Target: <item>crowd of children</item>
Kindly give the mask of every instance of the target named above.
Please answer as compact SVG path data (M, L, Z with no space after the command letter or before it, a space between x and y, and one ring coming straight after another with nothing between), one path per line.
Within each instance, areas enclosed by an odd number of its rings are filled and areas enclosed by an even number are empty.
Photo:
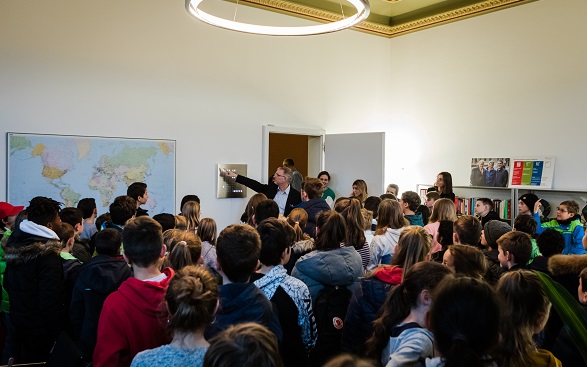
M301 204L283 210L263 193L255 194L247 204L240 222L218 231L214 218L200 218L200 199L195 195L185 195L178 215L159 213L152 218L141 206L149 199L145 183L132 183L126 195L113 199L108 212L98 216L95 199L85 197L73 209L44 196L32 198L27 208L0 202L1 233L0 268L2 296L3 363L35 363L57 358L55 345L68 340L70 356L78 365L111 366L329 366L506 366L587 366L560 316L552 308L545 287L535 271L548 274L571 293L577 303L587 304L587 242L577 202L562 201L553 220L540 217L540 199L531 192L520 197L513 226L498 217L489 198L478 198L474 216L456 216L451 173L441 172L422 204L419 194L391 184L381 197L369 196L365 180L355 180L350 196L337 198L328 185L331 176L325 170L315 178L306 177L301 184ZM279 167L284 185L293 178L289 167Z

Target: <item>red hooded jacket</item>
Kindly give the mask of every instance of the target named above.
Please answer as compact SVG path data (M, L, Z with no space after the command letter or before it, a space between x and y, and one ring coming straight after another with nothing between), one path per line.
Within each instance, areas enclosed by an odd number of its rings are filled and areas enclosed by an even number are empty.
M93 358L93 366L98 367L130 366L132 360L136 354L144 350L153 348L170 343L171 339L166 330L163 321L164 309L163 300L168 285L175 272L170 268L165 268L162 272L167 275L166 279L158 283L139 280L135 278L129 278L121 284L120 288L106 298L100 317L98 325L97 342Z

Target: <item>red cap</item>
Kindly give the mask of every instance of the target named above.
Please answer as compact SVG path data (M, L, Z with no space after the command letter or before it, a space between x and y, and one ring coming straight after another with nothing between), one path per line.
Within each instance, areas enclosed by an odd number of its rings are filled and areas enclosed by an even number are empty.
M0 202L0 219L3 219L9 216L13 216L18 214L19 213L24 209L24 206L14 206L6 202Z

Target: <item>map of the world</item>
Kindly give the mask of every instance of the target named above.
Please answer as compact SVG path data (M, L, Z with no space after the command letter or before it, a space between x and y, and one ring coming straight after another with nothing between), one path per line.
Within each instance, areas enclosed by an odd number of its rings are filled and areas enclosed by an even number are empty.
M175 213L175 140L157 140L49 135L8 133L8 200L11 204L28 206L30 200L36 196L46 196L61 202L68 207L75 207L80 199L90 197L96 200L99 215L107 212L110 204L118 195L126 195L127 187L134 182L146 182L150 200L141 207L148 210L150 215L161 213Z

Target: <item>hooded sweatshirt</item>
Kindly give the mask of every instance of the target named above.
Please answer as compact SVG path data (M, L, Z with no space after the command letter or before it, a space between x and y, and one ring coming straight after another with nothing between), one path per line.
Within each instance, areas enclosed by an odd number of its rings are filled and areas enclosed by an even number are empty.
M24 353L20 358L21 362L35 362L45 360L58 334L65 326L65 298L63 280L63 268L60 256L61 245L55 232L48 228L25 219L7 240L5 257L7 265L4 278L4 286L10 297L10 315L14 330L16 348Z
M144 281L134 278L129 278L121 284L120 288L106 298L100 317L98 325L97 344L94 352L93 365L99 367L130 366L132 360L137 353L144 350L154 348L170 343L171 338L166 331L164 324L163 299L168 285L175 272L170 268L165 268L161 271L168 277L159 282Z
M128 279L132 274L131 269L124 259L101 254L93 258L81 267L78 277L73 290L69 316L72 326L74 338L79 341L79 345L86 356L91 360L96 342L96 338L98 326L98 322L103 305L107 297L119 288L122 282Z
M382 352L381 360L382 364L388 367L411 365L417 364L419 359L432 357L434 353L433 340L433 336L431 332L415 323L395 326L392 330L392 334L387 345Z
M395 250L401 233L405 227L397 229L387 228L386 232L380 235L375 236L371 242L370 249L370 259L368 267L367 265L367 270L372 270L381 264L390 264L395 254Z

